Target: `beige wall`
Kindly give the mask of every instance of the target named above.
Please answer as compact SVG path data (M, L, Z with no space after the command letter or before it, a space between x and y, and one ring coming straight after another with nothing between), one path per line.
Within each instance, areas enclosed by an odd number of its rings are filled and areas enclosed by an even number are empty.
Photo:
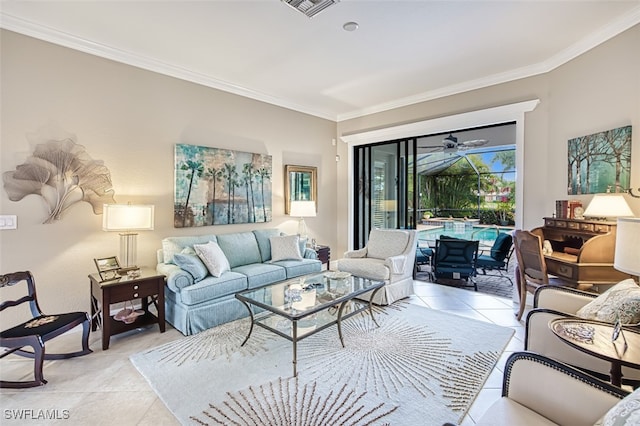
M2 172L13 170L33 151L25 135L52 124L75 135L93 158L102 160L110 170L118 202L151 203L156 205L156 230L139 234L139 264L155 265L154 253L164 236L204 233L225 233L252 229L255 225L234 225L174 230L172 223L173 181L173 148L175 143L197 144L273 155L274 222L254 227L277 227L294 234L297 223L284 215L282 170L285 163L319 167L319 216L306 220L311 234L323 243L330 244L334 260L347 248L348 208L347 146L338 141L339 164L335 160L336 149L330 141L338 135L451 115L538 98L542 103L527 115L525 133L524 228L541 225L541 217L552 213L555 199L566 198L566 141L570 138L629 124L634 125L632 187L640 188L640 56L636 52L640 42L639 25L549 73L339 123L335 123L77 52L7 31L0 32L1 52L1 129L0 164ZM101 216L94 215L88 203L78 203L58 222L47 226L40 223L47 216L40 198L32 195L19 202L10 202L3 190L0 199L0 214L18 214L19 229L0 231L0 272L31 269L38 279L45 310L89 309L87 274L94 272L93 258L119 254L118 236L101 231ZM629 199L636 215L640 215L640 200Z
M306 219L310 234L320 242L335 246L336 198L333 190L336 186L335 149L332 145L336 124L332 122L103 59L6 31L1 32L1 172L14 170L33 152L26 134L38 131L43 126L54 125L77 136L77 140L94 160L103 160L110 171L117 202L150 203L156 206L155 230L138 235L138 263L155 267L155 252L164 236L209 233L225 233L277 226L286 232L296 233L298 222L283 214L284 164L317 166L319 183L318 217ZM44 310L89 309L89 291L87 274L95 272L94 258L119 254L119 236L101 230L102 216L95 215L87 202L76 203L57 223L45 225L41 223L47 215L40 197L31 195L18 202L11 202L3 189L0 196L0 214L18 215L18 230L0 230L0 273L29 269L35 274ZM174 146L177 142L268 154L273 158L273 221L265 224L244 224L184 229L173 228Z
M542 217L552 215L555 199L567 199L567 139L632 124L632 188L640 188L640 56L636 53L640 42L640 24L549 73L397 109L338 123L338 136L345 135L407 123L421 121L540 98L540 105L525 116L524 171L518 170L524 177L523 228L531 228L542 225ZM346 186L338 186L338 207L341 212L347 209L348 195ZM347 182L347 162L341 162L338 172L338 182ZM636 216L640 216L640 199L627 198ZM347 235L348 222L341 219L338 223L338 236ZM345 236L339 240L338 251L347 247L347 240ZM340 143L341 154L346 156L348 146ZM592 196L575 197L587 202Z

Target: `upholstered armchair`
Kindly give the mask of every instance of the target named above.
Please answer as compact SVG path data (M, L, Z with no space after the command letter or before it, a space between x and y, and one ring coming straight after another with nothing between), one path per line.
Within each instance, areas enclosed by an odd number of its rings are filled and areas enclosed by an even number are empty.
M356 276L385 281L385 287L377 293L373 302L382 305L387 305L413 294L413 274L417 247L415 230L377 229L373 229L370 233L367 245L360 250L348 251L344 254L344 258L337 261L337 270L349 272Z
M602 418L606 424L636 424L628 418L637 416L638 396L557 361L534 353L524 352L516 352L507 359L504 373L502 397L489 407L482 417L476 421L476 425L490 426L503 425L593 425Z
M575 318L578 311L586 305L596 299L599 295L571 288L552 286L542 286L537 289L534 295L534 308L527 314L524 350L536 352L555 359L581 369L602 379L608 380L611 367L611 363L582 352L561 341L549 328L549 322L558 318ZM640 371L622 366L623 384L630 384L636 387L640 382Z

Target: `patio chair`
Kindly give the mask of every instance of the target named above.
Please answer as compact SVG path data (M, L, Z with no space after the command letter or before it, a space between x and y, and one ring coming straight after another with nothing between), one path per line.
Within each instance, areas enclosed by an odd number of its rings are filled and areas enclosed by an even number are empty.
M416 265L415 272L422 271L420 267L425 265L430 266L433 253L433 249L430 248L424 245L427 242L423 240L424 241L422 246L420 241L422 240L418 240L418 244L416 250L416 258L415 265ZM429 270L429 276L431 276L431 272ZM415 273L414 274L414 280L415 278Z
M436 281L443 278L448 279L464 280L471 283L477 292L477 284L475 280L476 274L479 241L475 241L459 239L449 239L441 238L436 241L433 264L433 274Z
M509 263L514 250L513 245L513 239L511 235L504 233L499 233L488 254L481 253L478 257L477 268L484 275L493 275L492 272L497 272L497 276L508 279L511 285L513 286L513 281L509 273Z
M34 359L34 380L28 381L0 381L0 388L23 388L43 385L47 383L43 376L43 361L62 359L80 356L92 352L89 348L88 339L90 331L90 318L86 312L75 312L50 315L45 315L41 310L38 303L34 279L29 271L12 273L0 276L0 290L23 282L26 283L26 295L14 300L8 300L3 297L3 301L0 305L0 312L27 302L33 318L0 332L0 346L6 349L0 356L2 358L12 353ZM82 350L76 352L59 354L45 354L45 342L70 330L79 325L83 325L83 332L81 338ZM22 349L26 346L33 347L33 353Z

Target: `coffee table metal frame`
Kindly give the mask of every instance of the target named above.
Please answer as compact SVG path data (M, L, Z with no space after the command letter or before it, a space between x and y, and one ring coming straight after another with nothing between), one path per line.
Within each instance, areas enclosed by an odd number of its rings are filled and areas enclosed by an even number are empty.
M290 285L299 283L303 279L307 282L322 280L325 287L330 290L331 284L339 281L330 279L321 273L291 279L287 281L238 293L234 296L245 305L249 312L251 321L249 331L241 346L244 346L251 336L254 326L257 325L292 342L293 350L293 377L297 376L297 342L331 326L337 325L339 339L343 347L345 347L342 331L342 321L368 309L373 322L379 327L374 315L372 301L379 290L384 286L384 282L353 276L347 278L352 287L355 279L359 284L356 289L334 298L327 298L316 301L313 306L300 310L294 308L295 303L286 303L282 305L275 305L250 297L261 292L271 291L284 292ZM337 312L330 315L335 319L326 320L314 328L303 333L299 333L298 327L300 321L312 315L331 311L337 308ZM265 319L274 316L281 317L291 322L291 333L286 333L269 325ZM370 292L369 302L356 298ZM260 308L261 312L255 313L253 307Z

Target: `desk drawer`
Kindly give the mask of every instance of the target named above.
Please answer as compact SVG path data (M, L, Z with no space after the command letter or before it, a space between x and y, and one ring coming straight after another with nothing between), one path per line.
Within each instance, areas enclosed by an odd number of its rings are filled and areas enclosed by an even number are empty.
M111 303L120 302L149 296L158 294L158 280L136 282L123 284L110 288Z
M575 280L577 276L577 266L551 261L547 258L547 267L549 275L554 275L559 277L568 279Z

